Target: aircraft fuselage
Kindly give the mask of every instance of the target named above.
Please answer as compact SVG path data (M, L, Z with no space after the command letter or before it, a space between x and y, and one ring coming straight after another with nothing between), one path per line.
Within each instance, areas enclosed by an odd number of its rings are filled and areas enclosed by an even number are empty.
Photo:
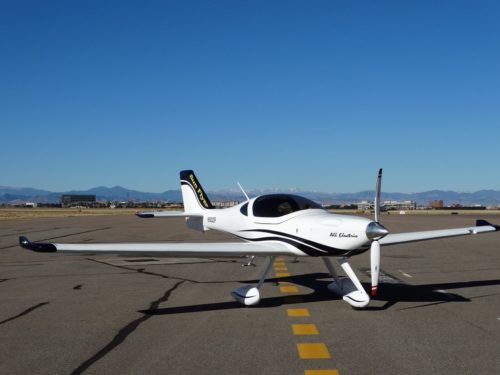
M349 215L337 215L320 208L309 208L274 217L254 216L254 204L258 197L229 208L208 210L203 219L203 226L204 230L212 229L227 232L248 241L277 241L286 243L295 248L297 256L349 256L368 251L371 241L366 234L367 227L373 221L366 218Z

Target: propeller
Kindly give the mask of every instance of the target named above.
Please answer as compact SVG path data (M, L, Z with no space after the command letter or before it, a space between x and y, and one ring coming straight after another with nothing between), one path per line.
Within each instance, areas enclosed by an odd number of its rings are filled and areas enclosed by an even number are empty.
M379 223L380 211L380 199L381 189L382 169L379 169L377 177L376 184L374 207L374 221L369 224L366 231L367 237L372 240L370 251L371 271L371 293L372 297L376 296L378 288L379 275L380 271L380 245L379 240L389 233L385 227Z

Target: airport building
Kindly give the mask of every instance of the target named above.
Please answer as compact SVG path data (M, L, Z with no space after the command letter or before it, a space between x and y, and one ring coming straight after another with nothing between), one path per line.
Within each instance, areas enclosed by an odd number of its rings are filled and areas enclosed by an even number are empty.
M444 203L443 200L434 200L430 202L430 206L433 208L442 208L444 207Z
M61 203L61 207L82 206L94 206L96 202L96 195L87 195L67 194L62 194L61 197L60 201Z
M382 210L416 210L418 204L414 201L408 200L410 201L401 201L388 200L381 202L380 206ZM358 209L363 210L370 210L374 209L374 202L363 201L357 203Z

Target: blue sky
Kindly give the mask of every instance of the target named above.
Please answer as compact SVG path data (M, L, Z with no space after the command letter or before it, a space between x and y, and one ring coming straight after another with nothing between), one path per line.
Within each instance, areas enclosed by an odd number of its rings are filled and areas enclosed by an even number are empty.
M435 189L465 191L500 188L500 3L496 1L231 1L7 1L0 4L0 127L3 141L0 151L0 185L36 187L56 191L118 185L143 191L158 192L178 187L178 170L194 169L207 190L235 188L238 180L247 188L299 188L333 192L354 192L373 188L377 168L384 167L384 191L414 192Z

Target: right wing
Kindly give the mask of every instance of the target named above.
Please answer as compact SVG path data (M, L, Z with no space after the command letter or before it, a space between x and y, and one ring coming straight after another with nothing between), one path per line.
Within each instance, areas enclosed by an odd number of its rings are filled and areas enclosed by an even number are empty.
M413 242L458 236L479 234L482 233L498 231L500 230L500 226L492 224L484 220L476 220L476 226L464 228L459 228L435 230L412 232L389 234L379 240L380 245L389 245Z
M98 243L46 243L32 242L25 237L19 237L20 246L26 249L38 252L88 252L111 253L152 253L170 256L181 257L209 257L232 256L261 255L265 256L270 255L285 255L300 256L305 254L294 247L290 245L280 242L231 242L209 243Z

